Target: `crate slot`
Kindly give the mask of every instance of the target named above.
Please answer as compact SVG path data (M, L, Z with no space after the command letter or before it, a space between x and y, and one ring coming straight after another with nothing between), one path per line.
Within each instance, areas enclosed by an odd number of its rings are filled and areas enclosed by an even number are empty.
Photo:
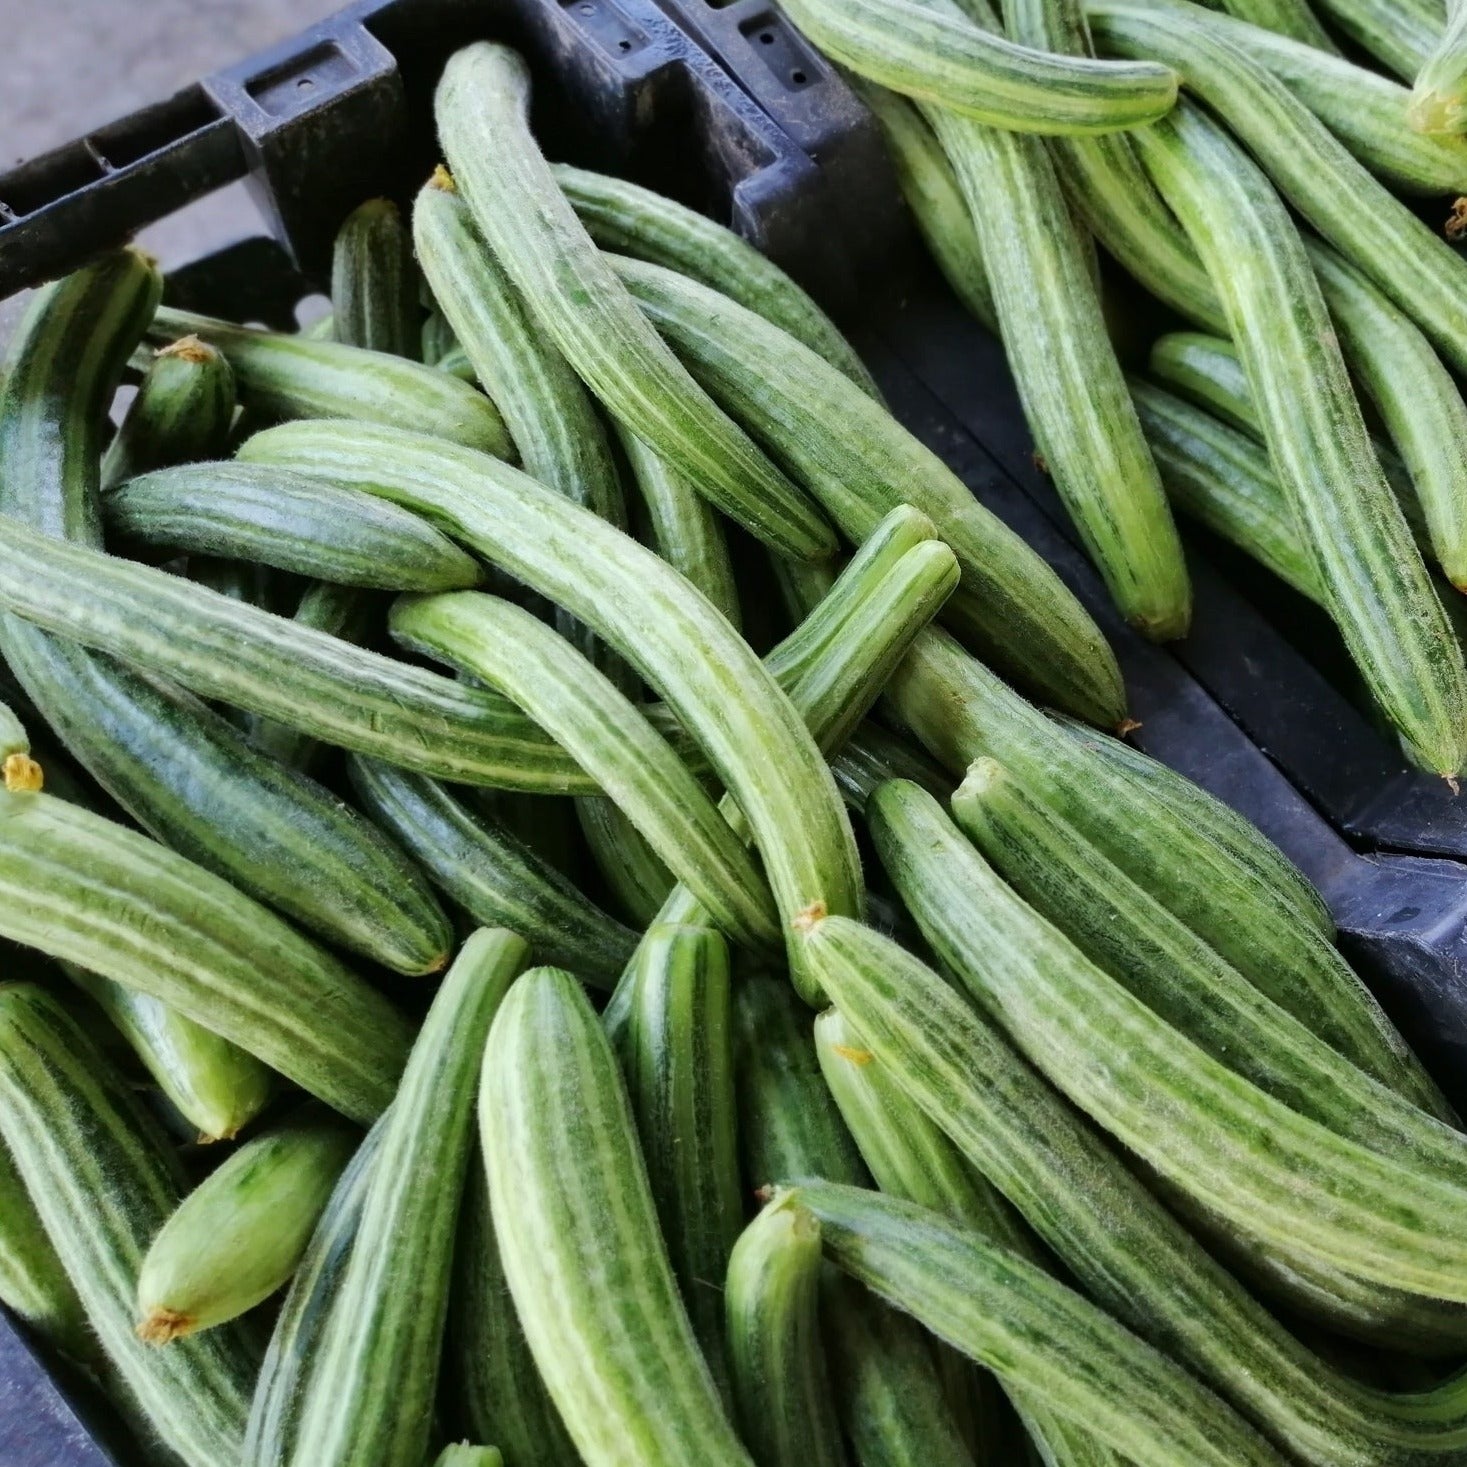
M764 11L740 23L739 29L755 55L786 90L795 91L810 85L819 78L819 70L802 41L798 39L783 18L771 11Z
M562 8L606 51L613 56L629 56L643 49L648 43L647 35L630 21L608 0L562 0Z
M87 138L95 151L111 168L120 170L196 133L218 120L222 114L199 85L193 85L168 100L94 132Z
M105 176L105 170L83 141L78 141L14 170L0 186L0 205L11 219L23 218L98 181Z
M355 81L359 75L356 63L335 42L325 41L284 63L246 81L243 90L265 112L273 118L284 118L315 108Z

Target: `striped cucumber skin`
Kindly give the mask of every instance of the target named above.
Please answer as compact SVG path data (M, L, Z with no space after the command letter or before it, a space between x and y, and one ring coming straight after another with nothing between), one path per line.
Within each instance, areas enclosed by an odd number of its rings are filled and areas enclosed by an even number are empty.
M621 1061L664 1238L700 1348L725 1399L729 1396L729 1361L725 1354L723 1281L744 1222L744 1202L739 1165L730 1005L729 950L718 932L700 927L653 927L642 942L635 961L632 1015Z
M1222 9L1233 16L1250 24L1273 31L1324 52L1338 54L1337 48L1310 8L1309 0L1223 0Z
M1400 509L1373 452L1329 316L1298 231L1266 179L1228 137L1188 102L1137 142L1145 164L1188 230L1221 294L1265 428L1271 459L1313 552L1331 614L1375 699L1400 733L1411 755L1425 767L1450 778L1467 762L1467 668Z
M446 1399L454 1403L456 1424L469 1436L495 1439L506 1456L507 1467L580 1467L581 1461L538 1372L511 1297L494 1231L482 1159L471 1158L457 1240L445 1355Z
M379 197L362 202L340 225L333 246L330 295L333 309L332 339L337 342L413 360L421 360L420 276L414 260L412 236L394 202Z
M562 970L538 968L525 975L511 990L493 1024L485 1054L478 1113L495 1231L514 1302L539 1370L587 1467L666 1461L750 1465L729 1423L678 1293L615 1055L578 983Z
M149 330L149 340L171 340L188 332L220 350L233 370L241 405L268 418L338 418L410 429L501 457L512 453L512 444L497 408L481 393L450 375L397 356L340 343L260 331L165 306L159 309Z
M1448 0L1445 28L1416 75L1407 117L1413 130L1426 134L1461 134L1467 131L1467 9L1455 0Z
M863 813L869 796L879 784L890 778L906 778L940 798L945 798L953 786L953 780L919 748L871 720L867 720L857 728L833 761L833 769L848 804L857 813Z
M889 510L904 502L929 516L962 565L963 583L953 609L964 608L963 624L1002 665L1041 689L1047 701L1103 724L1115 724L1124 712L1124 693L1113 655L1097 627L1047 565L1001 521L984 509L945 464L875 402L793 339L725 297L654 266L618 259L615 266L641 305L703 381L766 441L817 496L851 542L861 544Z
M991 282L1005 348L1034 438L1085 546L1125 619L1155 641L1184 635L1190 620L1190 585L1175 528L1103 320L1081 236L1064 198L1046 145L930 109L927 117L953 166L971 212Z
M368 429L303 423L284 425L252 440L247 457L316 471L373 489L428 516L495 564L588 622L660 692L747 815L784 920L820 900L832 910L860 912L863 891L854 839L831 774L797 711L739 635L676 571L615 528L497 461L421 437Z
M1166 114L1176 100L1177 77L1165 67L1138 64L1121 69L1092 59L1060 56L1018 45L964 15L956 6L935 8L918 0L798 0L786 8L791 19L818 48L845 68L892 90L993 127L1043 134L1090 134L1143 126Z
M239 1456L255 1363L244 1335L228 1328L159 1352L139 1341L133 1330L136 1282L148 1241L177 1204L183 1190L178 1165L167 1142L115 1072L53 999L28 983L0 987L0 1132L105 1352L127 1390L166 1446L191 1467L214 1467Z
M333 958L228 883L141 835L43 794L0 796L0 933L152 996L251 1053L352 1119L370 1120L390 1101L407 1050L408 1028L393 1006Z
M68 978L89 995L132 1048L155 1083L184 1119L197 1128L200 1142L228 1140L256 1117L274 1095L273 1073L257 1058L153 997L71 964L63 963Z
M615 903L637 930L644 931L654 920L678 882L644 836L613 801L602 799L581 799L576 801L576 817L586 846L599 873L615 899ZM593 976L578 969L575 963L565 963L587 980Z
M597 907L570 881L499 822L471 809L439 782L374 761L354 757L348 762L353 788L369 814L393 834L446 896L480 925L506 927L524 937L537 957L568 965L590 982L609 986L635 951L637 935Z
M1148 363L1149 372L1163 387L1201 408L1230 427L1261 441L1262 433L1245 370L1235 345L1227 338L1202 332L1178 331L1158 337L1152 347Z
M1386 67L1408 81L1413 81L1443 34L1444 8L1439 0L1316 0L1318 6L1335 24L1339 30Z
M1467 1297L1455 1254L1455 1215L1467 1202L1463 1189L1439 1168L1374 1152L1289 1109L1212 1057L1083 956L1078 948L1010 891L930 798L920 790L891 783L876 792L867 815L882 863L929 942L977 1002L994 1015L1022 1050L1066 1095L1163 1176L1220 1216L1276 1247L1301 1251L1388 1286L1448 1299Z
M583 767L624 811L674 873L705 904L719 926L738 941L766 949L776 947L780 936L773 905L755 864L688 767L631 702L567 641L520 606L483 593L453 593L398 602L389 621L394 637L412 650L447 660L485 680L521 707Z
M241 1467L282 1467L291 1460L307 1386L320 1358L320 1346L357 1236L374 1163L386 1129L385 1113L371 1128L340 1175L297 1266L275 1324L255 1386L247 1427Z
M242 1146L182 1201L150 1243L139 1273L137 1287L138 1335L158 1347L239 1317L285 1285L299 1262L338 1179L361 1139L351 1128L329 1120L296 1119L264 1133Z
M445 1447L435 1461L435 1467L504 1467L504 1457L497 1447L479 1446L465 1442L451 1444Z
M482 41L460 50L446 65L434 99L440 143L486 240L519 290L530 313L610 413L642 437L711 500L755 535L790 555L819 559L834 552L835 537L814 507L696 385L640 315L561 192L528 127L529 79L525 63L509 48Z
M857 353L817 303L780 267L726 227L673 200L623 179L563 164L553 164L551 174L596 244L603 250L629 255L687 275L739 302L795 337L875 398L879 391Z
M728 1264L725 1286L727 1346L739 1423L754 1460L763 1467L844 1467L846 1457L829 1378L819 1319L819 1286L822 1261L820 1226L814 1216L786 1193L768 1204L738 1237Z
M443 365L449 358L462 353L463 349L445 315L435 303L425 318L421 330L421 359L428 365L443 369ZM470 376L468 380L477 381L477 377L470 367Z
M460 347L456 345L453 349L440 359L436 365L437 369L446 372L471 385L479 383L478 375L467 353Z
M157 351L147 367L135 397L103 457L100 483L105 490L138 474L165 466L218 457L226 450L237 403L232 369L219 350L193 336L186 336Z
M1285 1459L1214 1394L1176 1364L1078 1294L1022 1258L939 1216L916 1206L856 1189L818 1182L799 1185L791 1193L820 1220L826 1253L840 1268L1006 1379L1018 1379L1052 1410L1082 1424L1137 1467L1174 1467L1178 1464L1281 1464Z
M238 558L325 581L385 590L431 592L473 587L482 577L476 560L419 517L369 494L259 465L225 462L194 464L160 470L129 480L105 499L107 530L130 541L175 551Z
M869 928L834 919L817 925L822 944L839 949L821 969L828 992L906 1091L1013 1204L1098 1304L1230 1399L1282 1447L1316 1467L1421 1467L1467 1444L1459 1387L1454 1381L1426 1395L1395 1397L1359 1384L1306 1349L1212 1259L1082 1118L1023 1060L994 1026L930 969Z
M474 1095L487 1032L529 951L522 939L502 929L480 928L468 938L449 970L417 1037L386 1122L365 1194L360 1224L305 1395L291 1461L306 1467L353 1463L365 1467L420 1467L429 1445L451 1275L453 1238L473 1136Z

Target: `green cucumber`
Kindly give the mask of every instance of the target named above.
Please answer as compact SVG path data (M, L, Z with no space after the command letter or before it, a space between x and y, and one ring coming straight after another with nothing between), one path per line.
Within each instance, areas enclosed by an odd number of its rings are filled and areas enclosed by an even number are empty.
M1456 0L1448 0L1446 26L1415 77L1407 116L1414 131L1427 134L1461 134L1467 131L1467 10Z
M1222 9L1237 18L1253 25L1271 30L1327 53L1337 53L1337 48L1310 8L1309 0L1222 0Z
M167 1448L192 1467L210 1467L239 1458L255 1362L245 1336L229 1327L159 1352L139 1341L133 1330L136 1282L148 1241L179 1202L183 1188L179 1166L168 1143L108 1063L53 998L29 984L0 987L0 1132L88 1318L121 1382Z
M504 1467L504 1458L497 1447L481 1446L464 1442L447 1445L435 1461L435 1467Z
M1149 372L1163 387L1201 408L1230 427L1261 442L1262 432L1241 358L1231 340L1204 332L1180 331L1163 334L1153 343L1148 361Z
M338 230L333 247L330 295L333 309L332 339L340 343L415 360L421 358L421 337L419 295L420 278L413 256L413 240L394 202L379 197L362 203L347 216Z
M412 1049L375 1158L355 1239L303 1400L292 1460L304 1467L351 1463L366 1467L421 1467L430 1438L451 1275L453 1234L472 1145L474 1096L485 1039L501 1002L528 955L524 940L502 929L479 929L468 938L448 972Z
M669 198L621 178L555 163L551 174L597 245L604 250L629 255L689 276L754 310L813 350L874 397L880 395L861 359L822 309L784 270L726 227Z
M453 349L445 355L435 364L437 369L445 372L471 385L477 384L479 379L473 363L463 348L456 345Z
M786 554L818 559L835 551L834 535L814 508L696 385L638 313L563 196L528 127L529 73L522 59L507 47L480 41L449 59L437 88L434 106L440 141L482 233L521 294L529 312L604 405L724 511Z
M139 834L43 794L0 795L0 933L148 994L243 1048L354 1120L372 1119L390 1100L407 1049L407 1025L388 1002L328 954L228 883Z
M941 799L951 792L953 780L918 747L868 719L856 729L832 762L836 778L849 805L858 813L863 812L872 790L887 779L900 778L912 781Z
M513 448L499 412L484 395L451 376L398 356L344 344L256 330L164 306L156 314L148 339L167 342L187 332L217 348L232 366L241 405L268 418L341 418L412 429L494 455L508 455Z
M616 1057L578 983L562 970L539 968L519 979L500 1008L485 1050L479 1114L495 1231L515 1305L540 1372L587 1467L640 1467L656 1461L750 1465L725 1415L677 1290Z
M1124 710L1124 695L1114 657L1098 629L1054 573L1017 535L978 503L957 476L886 411L816 355L756 315L704 287L653 266L618 259L613 263L641 306L707 385L764 439L814 492L851 542L861 544L888 511L905 502L929 516L962 565L963 585L949 612L1003 664L1043 690L1049 701L1103 724L1115 724Z
M740 1233L728 1262L725 1285L727 1345L738 1418L743 1436L761 1467L843 1467L846 1459L827 1370L819 1322L819 1287L822 1259L820 1227L814 1216L787 1194L769 1205Z
M462 347L445 315L435 304L425 317L421 330L421 358L426 364L443 370L446 361L462 352ZM477 376L470 367L468 381L477 382Z
M622 912L636 929L643 930L654 923L661 908L678 883L651 845L616 804L609 800L583 798L576 801L576 815L584 841L596 867ZM581 972L573 962L566 966Z
M1381 63L1408 81L1412 81L1443 34L1444 8L1440 0L1316 0L1319 8L1327 14L1341 32Z
M0 702L0 772L5 790L12 792L35 792L44 786L44 767L32 757L30 740L24 725L7 704Z
M235 383L230 365L216 348L190 335L159 349L147 366L135 397L102 460L101 484L104 489L151 469L220 456L226 449L235 414Z
M375 497L309 477L254 464L225 462L194 464L152 472L130 480L108 496L105 505L107 528L128 541L187 553L234 557L329 582L400 591L443 591L475 586L482 577L476 560L419 517Z

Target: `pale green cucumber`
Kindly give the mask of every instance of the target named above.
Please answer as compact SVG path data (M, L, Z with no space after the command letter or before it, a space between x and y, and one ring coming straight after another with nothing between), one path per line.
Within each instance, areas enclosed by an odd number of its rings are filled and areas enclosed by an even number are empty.
M1315 0L1320 9L1334 21L1338 29L1381 63L1408 81L1414 81L1419 69L1441 38L1444 21L1444 7L1440 0Z
M640 315L563 196L528 127L529 77L525 63L509 48L481 41L454 54L445 68L434 99L441 146L486 240L521 294L530 313L610 413L633 430L725 512L785 553L817 559L835 551L834 535L815 509L696 385Z
M1149 373L1163 386L1201 408L1230 427L1261 441L1262 433L1241 358L1232 340L1204 332L1180 331L1163 334L1153 343L1148 361Z
M667 197L620 178L556 163L550 171L596 244L602 249L639 258L687 275L739 302L795 337L876 398L879 394L861 359L819 305L787 273L728 228Z
M453 349L445 355L435 364L437 369L446 372L471 385L477 384L479 380L474 366L467 353L456 344Z
M468 938L448 972L418 1035L387 1118L363 1203L361 1219L306 1391L291 1460L301 1467L420 1467L430 1440L452 1265L452 1243L473 1136L474 1097L486 1034L529 950L522 939L502 929L480 929Z
M406 1053L408 1026L389 1003L333 958L228 883L147 838L90 813L42 794L0 795L0 933L145 993L230 1040L354 1120L372 1119L390 1100Z
M160 349L149 363L134 398L101 461L101 485L105 490L137 474L164 466L217 457L226 449L236 407L234 376L229 364L217 349L190 335Z
M810 350L730 300L658 267L618 259L615 266L641 305L700 376L807 483L852 543L861 544L888 511L905 502L929 516L962 565L963 585L949 613L1003 665L1042 690L1048 701L1102 724L1115 724L1124 711L1124 693L1112 653L1095 625L1054 573L1018 536L977 502L962 481L885 410Z
M234 557L329 582L388 590L424 592L459 589L476 585L482 576L476 560L419 517L369 494L271 467L231 462L190 464L132 478L105 499L107 529L128 541L185 553Z
M435 1467L504 1467L504 1457L497 1447L480 1446L465 1442L451 1444L445 1447L435 1461Z
M233 370L241 404L268 418L342 418L409 429L496 455L508 455L513 449L502 418L488 397L450 375L388 353L342 344L256 330L164 306L156 314L148 339L165 342L185 334L193 334L222 352Z
M214 1467L239 1458L256 1359L244 1335L228 1327L161 1353L142 1343L133 1332L135 1286L148 1241L178 1203L183 1190L179 1166L168 1143L116 1073L53 999L30 984L0 987L0 1132L96 1335L125 1388L165 1446L191 1467Z
M830 1384L819 1322L819 1286L822 1261L820 1227L814 1216L787 1194L766 1206L739 1235L728 1262L725 1286L727 1344L738 1422L755 1461L762 1467L844 1467L846 1457Z
M1445 28L1415 77L1408 114L1411 127L1418 132L1428 134L1461 134L1467 131L1467 9L1455 0L1448 0Z
M1312 11L1308 0L1222 0L1221 8L1232 16L1256 26L1268 29L1324 52L1337 54L1337 48Z
M359 347L414 360L421 359L421 337L419 295L420 277L414 261L412 237L396 205L386 198L367 199L347 216L338 230L333 247L330 295L333 309L332 339L348 346Z
M677 882L661 858L616 804L606 799L582 798L575 802L577 820L587 848L596 867L632 927L645 931L654 921Z
M493 1025L485 1052L479 1114L494 1224L508 1282L536 1364L587 1467L673 1462L750 1465L727 1419L678 1294L617 1060L577 981L561 970L539 968L527 974L511 989Z

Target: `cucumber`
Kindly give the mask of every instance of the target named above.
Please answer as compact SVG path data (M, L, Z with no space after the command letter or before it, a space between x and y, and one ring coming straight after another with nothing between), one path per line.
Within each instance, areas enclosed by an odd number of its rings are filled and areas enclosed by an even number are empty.
M331 1120L297 1119L257 1136L235 1152L181 1203L150 1243L137 1280L138 1337L157 1347L227 1322L252 1309L287 1282L301 1258L336 1183L361 1138L349 1128Z
M462 353L462 348L446 317L435 303L429 310L422 324L420 343L422 360L427 364L443 370L445 362L456 355ZM469 380L477 383L477 377L470 366Z
M447 1445L436 1459L435 1467L504 1467L504 1459L498 1448L474 1445L465 1442Z
M336 418L407 428L501 457L512 453L512 445L499 411L483 394L450 375L400 357L345 344L257 330L165 306L158 311L147 335L151 341L166 341L188 332L220 350L232 368L241 404L252 413L275 419Z
M495 1232L515 1305L541 1374L587 1467L667 1461L749 1465L750 1459L734 1435L678 1294L615 1056L577 982L561 970L541 968L528 973L511 989L493 1025L485 1053L479 1113Z
M148 364L135 397L101 461L101 485L105 490L138 474L169 465L217 457L226 450L236 408L234 376L229 364L216 348L190 335L161 348Z
M637 935L594 905L575 885L498 822L471 810L439 782L374 761L353 757L348 764L353 787L368 812L394 835L446 895L478 924L507 927L524 937L537 957L569 964L591 982L608 985L616 979L636 948Z
M738 1237L729 1260L725 1288L728 1350L741 1433L761 1467L842 1467L846 1460L819 1327L819 1286L822 1258L820 1224L788 1194L765 1207Z
M452 1243L472 1141L474 1095L485 1037L507 991L528 957L524 941L503 929L479 929L466 940L436 997L418 1036L389 1114L363 1202L361 1220L304 1397L292 1461L306 1467L355 1462L363 1467L421 1467L430 1440L452 1262Z
M347 216L338 230L333 247L330 297L333 309L332 339L338 342L414 360L421 359L421 337L419 297L420 277L413 257L413 240L396 205L386 198L367 199Z
M946 798L953 786L953 779L917 747L871 720L867 720L858 727L833 761L833 769L848 804L858 813L863 813L871 792L886 779L899 778L910 780L940 798Z
M441 146L485 238L522 296L529 312L612 415L632 429L726 513L786 554L818 559L835 551L834 535L814 508L695 384L638 313L564 198L529 129L529 72L515 51L482 41L455 53L445 68L434 99Z
M191 1467L210 1467L239 1458L255 1361L244 1335L228 1327L161 1353L143 1344L132 1331L137 1276L149 1239L177 1204L183 1190L179 1168L167 1142L108 1063L54 999L30 984L0 987L0 1132L87 1316L123 1386L166 1447Z
M1461 134L1467 131L1467 10L1456 0L1448 0L1445 28L1415 76L1407 117L1413 130L1427 134Z
M1407 80L1412 81L1443 34L1444 7L1439 0L1315 0L1319 7L1335 24L1337 28L1363 50Z
M604 250L629 255L687 275L739 302L795 337L876 398L880 394L859 356L821 308L784 270L726 227L669 198L624 179L563 164L553 164L551 174L596 244Z
M609 800L583 798L576 801L576 813L582 836L598 871L622 911L634 927L644 931L654 920L677 883L661 858L616 804ZM573 962L569 966L580 971Z
M245 1049L352 1119L371 1120L390 1100L407 1050L408 1026L389 1003L333 958L224 881L147 838L45 794L0 795L0 933L152 996Z
M24 726L8 705L0 701L0 771L6 791L21 793L39 791L44 785L44 771L42 765L32 757L29 737Z
M390 590L431 592L471 587L482 578L476 561L422 519L379 498L302 475L251 464L226 462L195 464L157 471L129 480L106 498L107 529L131 542L175 551L237 558L329 582Z
M299 328L298 333L303 339L315 341L333 341L335 332L334 314L329 310L308 324Z
M1222 0L1222 9L1237 18L1259 27L1268 29L1324 52L1338 54L1337 48L1310 8L1309 0Z
M763 438L811 489L853 543L862 543L888 511L905 502L929 516L962 565L963 586L949 613L1000 662L1042 689L1048 701L1102 724L1115 724L1124 712L1124 694L1112 653L1092 621L1045 563L1010 529L978 503L965 485L882 407L792 338L722 296L655 266L619 259L613 263L639 303L709 387Z
M1180 331L1160 335L1153 343L1148 361L1149 374L1165 388L1201 408L1230 427L1261 442L1262 433L1241 358L1231 340L1204 332Z

